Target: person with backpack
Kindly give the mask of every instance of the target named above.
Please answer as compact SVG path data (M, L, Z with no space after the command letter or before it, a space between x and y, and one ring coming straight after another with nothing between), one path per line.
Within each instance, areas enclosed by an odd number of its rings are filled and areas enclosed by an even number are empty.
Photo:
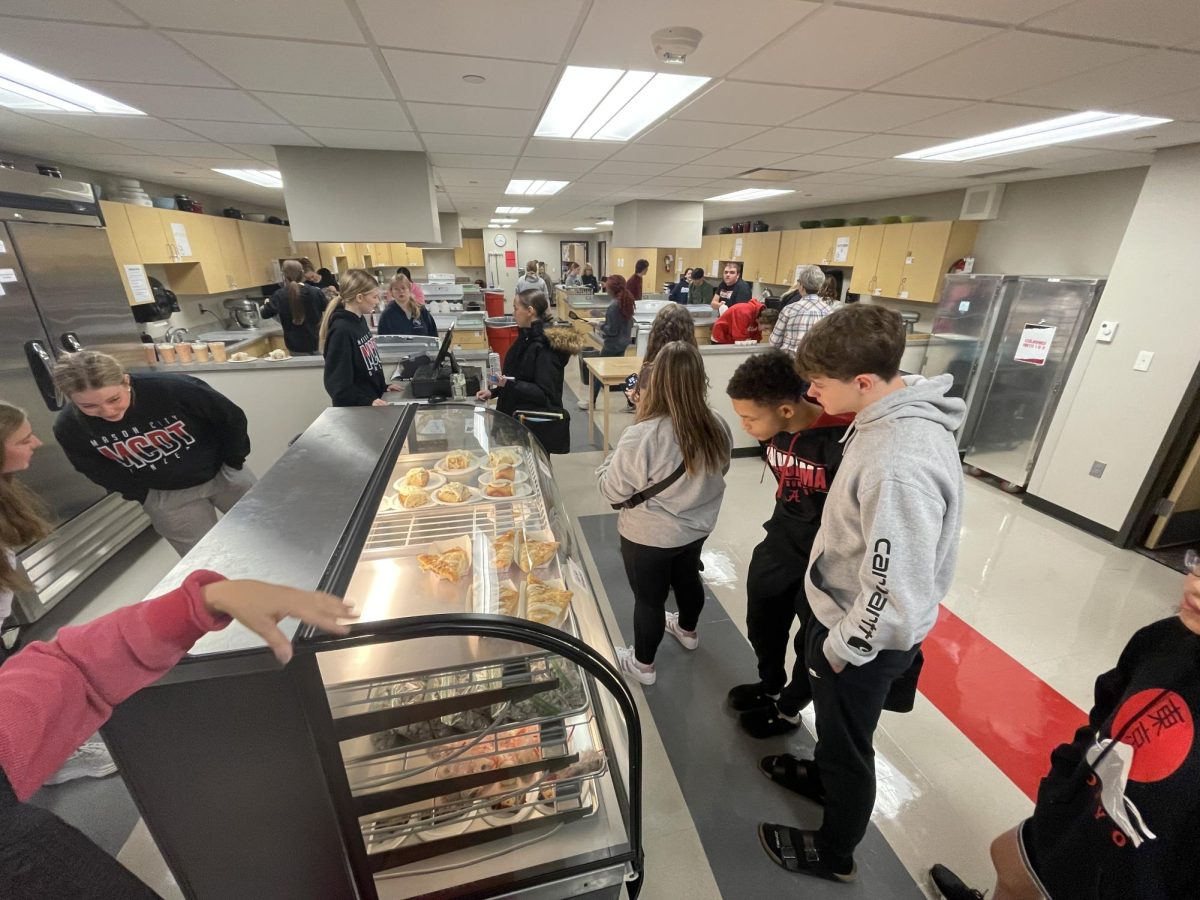
M633 646L617 648L618 666L627 677L647 687L656 682L655 655L665 633L669 632L689 651L698 647L697 623L705 602L700 572L702 547L715 526L725 489L725 473L729 470L732 440L728 426L708 405L707 379L702 358L695 345L675 341L663 347L655 361L653 374L643 391L634 424L624 430L612 455L595 470L601 495L619 511L618 522L622 558L635 601ZM673 591L678 611L669 613L664 608L669 593Z

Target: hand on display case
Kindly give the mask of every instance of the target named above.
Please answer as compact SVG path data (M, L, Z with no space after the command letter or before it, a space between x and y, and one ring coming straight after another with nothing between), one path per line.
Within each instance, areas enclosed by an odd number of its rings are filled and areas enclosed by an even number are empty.
M350 606L335 596L326 593L303 591L253 580L227 580L210 583L203 588L203 600L207 609L214 614L224 614L238 621L263 638L281 663L286 663L292 658L292 643L277 627L278 622L287 617L294 617L331 633L345 635L350 629L337 620L356 616Z
M372 401L371 406L376 407L384 407L388 405L386 401L380 398L378 398Z
M400 392L404 390L404 386L398 383L393 382L388 384L387 391L390 392Z

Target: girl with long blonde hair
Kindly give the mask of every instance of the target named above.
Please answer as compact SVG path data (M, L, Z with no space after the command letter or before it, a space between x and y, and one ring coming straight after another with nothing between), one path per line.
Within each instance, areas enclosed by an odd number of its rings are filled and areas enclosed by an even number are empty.
M398 271L390 282L387 296L388 302L379 320L378 335L416 335L434 337L438 336L436 324L423 296L417 294L414 284L406 274Z
M325 358L324 384L334 406L385 406L384 393L389 390L399 390L399 386L388 386L376 342L365 319L366 315L377 308L382 294L380 284L371 273L362 269L350 269L342 276L339 296L327 306L320 330L320 345Z
M662 347L655 362L654 373L644 390L634 423L624 431L611 457L596 470L601 495L620 511L618 521L622 558L635 599L634 646L617 650L619 666L628 677L646 686L656 682L654 658L665 632L670 632L688 650L696 649L699 639L695 630L705 601L699 573L702 546L714 527L721 506L733 440L728 426L708 405L708 381L701 356L695 345L676 340ZM668 594L674 591L678 612L665 611Z
M28 468L33 452L43 444L35 435L23 409L0 400L0 624L10 615L14 592L29 587L29 582L17 566L16 551L46 536L50 530L44 507L38 498L16 478L16 473ZM0 663L7 654L4 643L0 639Z

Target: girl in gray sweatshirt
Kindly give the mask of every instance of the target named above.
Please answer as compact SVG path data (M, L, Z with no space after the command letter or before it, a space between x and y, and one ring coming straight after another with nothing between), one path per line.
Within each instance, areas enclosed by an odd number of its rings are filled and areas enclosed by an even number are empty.
M644 385L635 423L624 431L612 455L596 470L601 494L620 511L618 520L622 557L635 601L635 646L616 650L623 673L646 686L656 680L654 658L665 632L670 631L687 650L699 645L695 630L704 602L699 559L704 542L715 526L725 488L724 475L728 471L732 440L729 428L707 405L707 380L698 348L683 342L671 342L660 350L648 385ZM669 591L674 590L678 613L664 611Z

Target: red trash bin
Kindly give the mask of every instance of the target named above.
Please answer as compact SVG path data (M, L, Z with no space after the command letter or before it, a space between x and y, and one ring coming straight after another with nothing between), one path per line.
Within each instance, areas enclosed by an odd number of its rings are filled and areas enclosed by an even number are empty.
M499 355L502 364L509 349L516 341L520 330L511 316L488 317L485 322L487 337L490 348Z
M495 317L501 317L505 316L505 308L504 310L505 298L503 292L495 291L485 291L484 295L486 310L488 316Z

